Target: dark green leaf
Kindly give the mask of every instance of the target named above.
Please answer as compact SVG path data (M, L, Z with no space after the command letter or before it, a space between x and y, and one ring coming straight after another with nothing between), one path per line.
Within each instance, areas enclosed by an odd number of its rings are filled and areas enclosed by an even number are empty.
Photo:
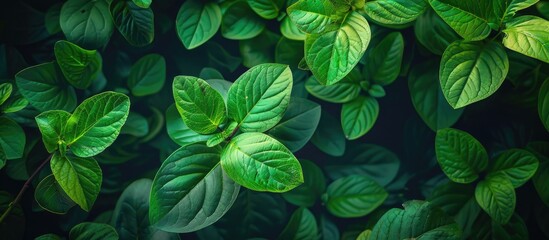
M340 124L335 124L338 120L331 115L327 111L322 111L320 121L316 131L312 137L311 141L317 148L326 153L332 156L340 156L344 154L346 145L346 139Z
M169 136L173 141L182 146L193 143L200 142L206 142L212 135L203 135L199 134L187 127L184 122L174 104L169 107L166 112L166 121L167 131Z
M85 89L91 85L92 81L96 79L99 72L102 66L102 60L96 50L87 50L67 41L61 40L56 42L54 48L55 55L57 62L67 81L76 88Z
M19 124L8 118L4 117L0 117L0 148L2 148L4 155L7 159L14 159L21 158L23 155L26 142L26 138L25 133Z
M284 0L247 0L247 1L249 5L255 13L256 13L263 18L268 19L272 19L276 18L279 14L279 12L283 6L285 2Z
M93 1L83 0L69 0L63 4L60 13L60 26L68 41L72 42L84 48L95 49L105 46L108 42L113 32L113 21L109 9L109 2L106 0L97 0Z
M38 185L34 193L34 197L37 203L44 209L50 212L58 214L64 214L68 212L76 203L71 200L56 181L54 175L47 175Z
M388 193L377 183L368 177L359 175L351 175L337 180L330 184L327 189L326 194L323 199L329 212L338 217L344 218L361 217L367 215L381 205L388 196Z
M326 189L325 177L321 169L315 164L311 161L307 160L300 160L302 167L304 179L304 183L290 191L283 193L282 196L287 201L295 205L303 207L312 207L320 197L324 193Z
M418 17L415 23L414 28L415 37L420 44L431 52L437 55L442 55L446 48L453 42L460 39L460 36L456 34L454 30L443 21L432 9L429 9Z
M213 37L218 30L221 24L222 15L218 4L213 2L206 2L198 0L189 0L182 4L176 19L176 25L177 33L179 38L187 49L193 49L201 45Z
M548 132L549 130L549 79L547 79L543 84L540 89L539 91L538 102L538 113L541 120Z
M221 25L221 29L222 35L226 38L234 40L241 40L253 38L261 33L265 27L265 25L259 16L255 14L248 4L244 1L240 1L233 4L224 12Z
M292 215L288 223L278 238L279 239L295 239L293 240L318 239L318 228L316 220L314 216L311 211L306 208L298 208Z
M110 11L114 24L119 31L130 44L139 47L145 46L153 42L154 38L154 16L153 11L149 8L144 8L137 5L131 0L115 0L110 3Z
M400 32L392 32L382 39L375 47L372 51L367 66L369 69L370 76L374 82L383 85L387 85L395 81L401 71L401 68L404 51L404 40Z
M362 136L368 132L374 125L376 121L379 114L379 106L378 102L375 98L368 96L360 96L352 101L344 104L342 108L341 115L341 120L342 128L346 138L350 140L356 139Z
M164 84L166 76L166 62L163 56L156 54L150 54L141 58L133 65L129 74L128 81L128 86L134 96L145 96L154 94L160 91Z
M101 223L83 222L73 227L70 231L69 236L69 240L118 240L119 237L115 229L109 225Z

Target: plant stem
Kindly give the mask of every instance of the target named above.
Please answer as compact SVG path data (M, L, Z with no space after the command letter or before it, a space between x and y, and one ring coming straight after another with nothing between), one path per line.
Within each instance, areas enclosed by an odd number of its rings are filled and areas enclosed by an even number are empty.
M47 163L51 160L52 156L53 155L51 155L47 157L45 161L41 163L41 164L32 174L27 180L24 184L16 197L9 205L7 209L2 215L0 218L0 223L2 223L5 218L6 218L13 208L19 201L26 190L30 185L31 182L34 178Z

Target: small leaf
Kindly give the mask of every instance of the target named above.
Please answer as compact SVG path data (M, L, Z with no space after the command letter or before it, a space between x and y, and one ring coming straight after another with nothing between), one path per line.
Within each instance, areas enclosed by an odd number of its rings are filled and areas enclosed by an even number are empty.
M364 9L367 15L372 19L377 22L384 24L395 25L399 25L408 23L413 21L427 9L428 9L428 5L427 1L423 0L378 0L376 1L368 1L365 6Z
M344 104L342 108L341 115L341 122L343 130L347 139L352 140L356 139L362 136L368 132L374 125L376 121L379 114L379 106L378 102L375 98L368 96L360 96L352 101Z
M492 17L490 9L492 9L491 1L485 1L479 2L475 0L428 0L430 4L440 17L462 37L467 40L481 40L485 38L490 34L491 30L489 23L489 19Z
M221 154L221 164L224 170L234 181L247 188L257 191L284 192L288 191L303 183L303 175L301 167L298 161L295 157L284 145L267 135L260 133L244 133L234 137Z
M150 54L141 58L133 65L129 74L128 81L128 86L134 96L145 96L154 94L159 92L162 88L164 84L166 76L166 62L163 56L158 54Z
M437 159L444 173L453 181L459 183L470 183L474 181L479 177L479 173L487 167L488 163L488 155L481 143L468 133L457 129L445 128L437 131L435 142L435 147Z
M256 14L253 11L248 4L244 1L240 1L231 5L229 8L224 11L221 26L221 31L223 36L228 39L237 40L241 40L253 38L261 33L265 27L263 20Z
M187 49L193 49L201 45L213 37L221 25L222 16L220 8L218 4L214 2L205 2L197 0L190 0L183 3L177 15L176 24L177 33L180 40Z
M492 219L494 221L500 224L506 224L512 216L514 212L516 201L516 196L512 182L504 175L495 175L480 182L475 189L475 197L478 203L481 207Z
M152 0L132 0L134 4L142 8L150 8L148 7L152 4Z
M120 131L120 134L126 134L138 137L142 137L146 136L149 132L149 123L145 117L140 114L136 112L130 112L126 121Z
M49 175L40 182L36 188L34 195L36 201L40 207L50 212L58 214L64 214L68 212L76 203L71 200L56 181L54 175Z
M64 144L63 129L71 115L71 114L65 111L61 110L51 110L42 113L36 116L35 119L40 131L44 145L49 153L53 153L57 149L60 144Z
M375 47L369 55L371 58L367 65L373 81L376 83L383 85L387 85L395 81L401 71L401 68L404 51L404 40L400 32L392 32L382 39Z
M0 105L2 105L11 95L13 88L12 84L10 83L1 83L0 86Z
M222 132L215 134L206 142L206 144L208 147L212 147L216 146L221 143L227 139L238 130L237 129L238 124L235 122L231 122Z
M313 76L312 76L306 81L305 86L306 90L312 95L320 99L328 102L337 103L344 103L349 102L357 98L362 90L360 86L360 82L363 78L358 70L355 68L346 76L341 81L336 84L330 85L329 86L323 85Z
M511 182L514 188L518 188L528 181L536 172L539 166L539 162L535 155L525 150L517 149L510 149L499 154L491 163L488 169L488 177L499 174L505 175Z
M304 183L289 191L282 194L282 197L287 201L297 206L306 207L313 207L316 202L326 190L326 183L325 177L321 169L315 164L311 161L307 160L300 160L302 167L304 179Z
M503 31L505 34L503 41L504 46L512 50L533 58L549 63L549 21L533 16L520 16L507 23L506 27Z
M155 29L154 28L154 14L151 8L138 6L135 2L135 0L115 0L110 3L110 12L115 26L125 39L132 45L138 47L142 47L148 45L153 42Z
M298 208L292 215L288 223L278 238L279 239L318 239L318 228L316 220L312 212L305 208Z
M69 236L69 240L118 240L119 237L115 229L111 226L107 224L101 223L83 222L73 227L70 231Z
M99 72L102 66L102 60L96 50L86 50L68 41L60 40L55 43L54 50L57 62L67 81L76 88L85 89L91 85L92 81L96 79Z
M63 4L60 13L60 26L68 41L72 42L84 48L95 49L105 46L108 42L112 34L114 26L112 18L109 9L109 2L105 0L87 1L89 0L69 0Z
M4 117L0 117L0 147L3 151L3 155L8 159L15 159L23 157L25 144L26 144L26 138L24 130L14 121L8 118Z
M542 84L542 85L539 91L538 102L538 113L541 120L548 132L549 130L549 79Z
M381 205L389 195L379 184L365 176L357 175L352 175L346 177L340 178L329 185L326 192L327 196L326 199L323 199L329 212L338 217L344 218L361 217L367 215Z
M249 5L255 13L256 13L263 18L268 19L275 19L279 14L280 9L282 8L285 2L284 0L247 0L247 1Z
M201 142L206 142L212 135L202 135L190 129L184 122L174 104L167 109L166 114L166 123L167 131L169 136L173 141L181 146L194 143Z
M316 0L299 0L288 8L287 10L289 17L292 21L301 31L312 34L313 33L320 33L324 32L327 26L332 23L331 15L335 11L335 7L333 5L330 1Z
M97 162L92 158L82 158L70 155L62 156L57 152L53 154L50 165L55 179L59 184L65 193L77 204L84 210L89 212L91 209L100 191L102 180L102 172Z

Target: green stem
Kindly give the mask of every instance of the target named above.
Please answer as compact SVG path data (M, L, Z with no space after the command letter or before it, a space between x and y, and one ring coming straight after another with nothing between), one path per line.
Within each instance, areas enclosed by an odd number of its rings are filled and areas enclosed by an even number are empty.
M9 205L7 209L2 215L0 218L0 223L4 222L3 221L9 214L13 208L19 201L26 190L30 185L31 182L34 178L47 163L51 160L52 156L51 154L45 161L41 163L41 164L32 174L26 181L16 197Z

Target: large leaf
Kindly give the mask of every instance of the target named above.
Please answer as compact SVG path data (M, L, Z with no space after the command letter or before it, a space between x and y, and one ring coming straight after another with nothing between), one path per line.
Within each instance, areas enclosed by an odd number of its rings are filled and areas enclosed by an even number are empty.
M506 28L502 31L506 34L503 40L503 44L508 48L512 50L548 63L549 63L549 21L543 19L535 16L522 16L514 19L506 24Z
M440 86L438 75L438 71L433 66L433 65L437 66L435 62L430 61L419 65L413 69L408 78L408 84L413 105L419 115L422 119L433 131L437 131L439 129L451 127L455 123L458 121L463 112L463 109L453 109L446 100Z
M481 40L487 37L491 33L490 19L492 15L490 10L492 9L491 1L461 0L428 0L430 4L440 17L462 37L467 40Z
M275 126L282 118L289 104L291 90L293 85L291 69L288 66L279 64L261 64L250 69L240 76L230 88L228 94L228 102L227 104L229 117L233 119L239 123L240 130L244 132L263 132Z
M326 194L323 199L329 212L338 217L344 218L361 217L367 215L381 205L388 196L388 193L377 183L368 177L359 175L351 175L337 180L330 184L327 189Z
M368 96L360 96L352 101L344 104L342 108L341 115L341 122L344 134L347 139L352 140L356 139L362 136L368 132L374 125L376 121L379 114L379 106L378 102L375 98Z
M528 181L536 172L539 166L539 162L535 155L525 150L519 149L511 149L506 151L499 154L490 164L488 171L488 177L499 174L505 175L511 182L514 188L518 188Z
M190 129L184 122L174 104L169 107L166 111L166 125L168 134L171 139L178 144L182 146L193 143L200 142L206 142L210 137L210 135L202 135Z
M73 227L70 231L69 236L69 240L118 240L119 237L115 229L111 226L107 224L101 223L83 222Z
M302 31L308 33L320 33L324 32L326 28L332 21L331 16L336 9L330 1L318 0L301 0L290 6L287 10L289 17L296 26Z
M225 122L226 114L225 104L221 95L206 82L199 78L188 76L176 76L173 82L173 93L177 109L186 125L191 129L200 134L209 134L215 132L221 123Z
M35 199L39 206L48 211L53 213L60 214L64 214L68 212L76 203L71 200L60 186L55 179L54 175L48 175L37 185L34 194Z
M506 224L512 216L514 212L516 201L516 196L512 182L504 175L494 175L478 183L478 184L475 190L475 197L478 203L485 212L489 214L494 221L500 224Z
M15 159L23 157L26 140L25 132L23 130L16 122L8 118L4 117L0 117L0 146L6 159Z
M138 6L131 0L114 0L110 5L110 11L112 15L112 18L116 27L125 39L132 45L139 47L145 46L153 42L154 38L154 16L153 11L149 8L143 8Z
M329 86L323 85L313 76L312 76L306 81L305 86L306 90L312 95L322 100L335 103L344 103L349 102L357 98L362 90L360 85L360 81L363 80L361 75L359 71L355 68L346 76L342 80L336 84L330 85Z
M507 55L503 47L499 43L491 41L484 44L481 42L475 42L457 41L448 46L442 57L439 74L442 90L449 104L456 109L484 99L493 94L501 85L505 79L509 69L509 63Z
M252 9L256 13L263 18L268 19L273 19L277 17L278 16L281 9L286 1L282 0L247 0L247 1L249 5Z
M442 55L445 49L453 42L460 39L460 36L456 34L454 30L441 19L433 10L429 9L419 16L416 21L414 26L414 30L415 36L417 40L422 46L426 48L431 52L438 55Z
M222 14L219 5L214 2L206 2L198 0L189 0L182 4L176 19L176 25L177 33L179 38L187 49L193 49L201 45L213 37L218 30L221 24Z
M319 82L326 85L330 85L340 81L344 77L356 66L366 50L370 41L371 35L370 28L365 18L358 13L353 11L346 16L344 21L334 30L321 33L308 35L305 41L305 59L309 67Z
M134 96L143 96L155 94L161 90L164 84L166 76L166 62L163 56L158 54L149 54L139 59L132 67L128 77L128 86Z
M71 151L77 156L82 157L90 157L99 154L114 142L126 120L129 113L130 103L129 98L124 94L112 92L105 92L91 97L83 101L76 109L68 120L63 132L65 139L65 144L70 147Z
M369 56L370 58L367 66L369 69L368 73L371 74L371 78L375 84L376 83L383 85L387 85L396 80L400 73L404 51L404 40L402 34L399 32L392 32L382 39L375 47Z
M296 240L317 239L319 234L317 223L315 218L312 212L306 208L298 208L292 215L288 223L280 235L278 239L292 239Z
M302 167L304 179L304 183L290 191L283 193L282 196L285 200L295 205L303 207L312 207L320 197L324 193L326 189L325 177L321 169L315 164L311 161L307 160L300 160Z
M427 9L428 5L427 1L423 0L378 0L376 1L368 1L365 6L364 10L368 16L375 21L383 24L398 25L405 24L413 21L421 14Z
M72 111L76 105L76 94L73 88L65 83L61 72L56 67L55 63L51 62L30 67L23 70L15 75L16 83L20 92L29 102L32 106L41 111L59 109L68 111Z
M284 145L267 135L260 133L244 133L234 137L221 154L221 164L226 173L236 182L243 186L256 191L285 192L290 190L303 183L303 175L301 167L298 161L295 157Z
M55 179L59 184L63 190L70 198L73 201L86 211L90 211L99 193L102 182L102 172L97 162L92 158L82 158L70 155L62 156L57 152L53 154L50 165Z
M456 240L461 239L461 231L458 224L456 223L440 209L428 202L414 200L403 203L404 210L394 208L385 213L375 225L369 239L373 240L384 239L433 239Z
M340 124L333 125L338 120L326 111L322 111L320 121L316 131L312 137L311 142L319 149L329 155L334 156L340 156L344 154L346 146L346 139Z
M538 113L541 120L548 132L549 130L549 79L548 79L546 80L545 80L539 91L538 102Z
M275 138L287 147L290 151L295 152L302 148L310 140L316 129L320 120L321 112L321 108L318 104L306 99L298 98L292 98L285 114L279 123L274 127L268 131L268 134Z
M435 147L437 159L444 173L453 181L459 183L470 183L474 181L479 177L479 173L487 167L488 163L488 155L485 149L479 141L469 134L461 130L446 128L437 131L435 142Z
M265 25L261 18L256 14L255 14L246 1L240 1L233 4L224 12L221 25L221 29L222 35L226 38L234 40L241 40L253 38L261 33L265 27Z
M57 62L67 81L72 85L80 89L86 89L91 85L92 81L96 79L98 74L101 69L102 61L96 50L87 50L67 41L62 40L55 43L54 51Z
M194 144L185 146L177 150L164 161L152 184L149 214L151 224L160 229L171 232L190 232L198 230L214 223L228 211L237 197L239 190L239 185L232 181L222 170L220 163L219 147L210 148L202 144Z
M71 115L71 114L65 111L61 110L51 110L42 113L36 116L35 119L41 133L44 145L49 153L53 153L56 149L57 150L60 144L63 139L63 129Z
M60 14L60 25L63 32L68 40L84 48L95 49L105 46L108 42L113 31L113 21L109 9L109 2L106 0L97 0L93 1L83 0L69 0L63 4Z
M116 206L112 214L111 224L117 231L121 239L169 239L178 240L179 238L178 234L164 232L150 225L149 218L149 194L151 189L152 181L149 179L139 179L130 184L122 193L116 204Z

